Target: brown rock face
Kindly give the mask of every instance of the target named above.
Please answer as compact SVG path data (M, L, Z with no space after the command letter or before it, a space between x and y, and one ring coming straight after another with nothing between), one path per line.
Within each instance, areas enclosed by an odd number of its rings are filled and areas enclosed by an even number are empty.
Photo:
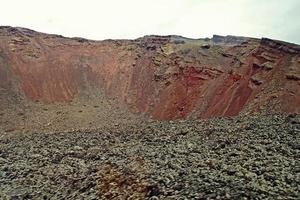
M44 103L67 102L81 96L100 90L126 104L132 112L144 113L156 119L171 119L193 117L206 118L220 116L233 116L243 112L300 112L300 46L268 39L258 39L229 36L225 37L215 36L211 39L190 39L177 36L147 36L134 40L116 40L94 41L78 38L67 38L60 36L40 33L22 28L0 27L0 88L7 99L9 95L19 95L31 100Z

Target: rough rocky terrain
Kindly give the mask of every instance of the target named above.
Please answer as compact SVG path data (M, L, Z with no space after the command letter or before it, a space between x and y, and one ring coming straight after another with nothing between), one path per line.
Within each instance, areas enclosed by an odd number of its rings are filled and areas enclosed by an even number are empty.
M2 134L0 138L0 199L300 199L300 117L295 115L286 116L278 115L271 116L261 116L226 118L219 118L197 121L175 121L161 122L155 121L120 127L116 126L107 129L49 133L38 132L29 134Z

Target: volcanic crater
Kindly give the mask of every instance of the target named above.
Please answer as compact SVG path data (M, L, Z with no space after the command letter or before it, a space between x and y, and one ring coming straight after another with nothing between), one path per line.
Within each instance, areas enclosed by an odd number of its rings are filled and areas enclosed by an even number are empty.
M300 45L264 38L260 39L245 37L215 35L211 38L193 39L175 35L162 36L150 35L132 40L109 40L97 41L80 38L69 38L58 35L42 33L19 27L0 26L0 199L192 199L274 199L281 198L298 199L300 180L299 172L300 110Z

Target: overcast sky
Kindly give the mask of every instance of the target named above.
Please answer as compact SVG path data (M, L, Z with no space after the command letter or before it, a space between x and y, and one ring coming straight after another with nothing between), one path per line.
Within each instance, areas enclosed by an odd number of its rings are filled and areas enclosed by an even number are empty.
M20 26L36 30L42 32L59 34L71 37L78 36L93 39L129 39L151 34L165 35L172 34L180 35L193 38L210 37L214 34L225 35L234 35L258 37L266 37L283 40L300 44L300 0L0 0L1 9L0 16L0 25Z

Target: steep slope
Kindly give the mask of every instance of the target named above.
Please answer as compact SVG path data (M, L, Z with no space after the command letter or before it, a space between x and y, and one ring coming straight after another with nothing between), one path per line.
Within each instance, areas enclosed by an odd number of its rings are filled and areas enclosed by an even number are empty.
M78 38L66 38L61 36L45 34L22 28L0 27L0 74L1 102L19 103L23 99L46 104L60 102L69 102L103 90L107 96L115 97L120 103L125 103L133 113L143 113L155 119L198 118L206 118L220 116L233 116L243 112L300 112L300 46L268 39L259 39L229 36L225 37L215 36L211 39L190 39L177 36L147 36L133 40L116 40L94 41Z

